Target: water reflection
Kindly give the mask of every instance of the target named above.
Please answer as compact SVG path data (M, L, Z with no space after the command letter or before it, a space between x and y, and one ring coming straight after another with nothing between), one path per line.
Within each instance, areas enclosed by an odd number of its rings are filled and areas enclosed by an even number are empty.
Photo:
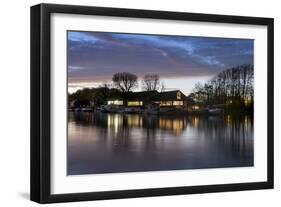
M253 166L253 118L248 115L238 116L236 117L229 115L223 117L211 116L206 117L192 116L160 116L132 114L115 114L93 113L69 113L68 132L68 174L72 175L77 174L124 172L189 169L204 168L233 167Z

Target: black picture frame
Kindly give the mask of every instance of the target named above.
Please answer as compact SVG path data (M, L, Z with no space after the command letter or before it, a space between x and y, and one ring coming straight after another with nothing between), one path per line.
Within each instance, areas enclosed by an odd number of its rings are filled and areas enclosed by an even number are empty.
M273 76L274 28L274 20L269 18L221 15L188 13L131 9L109 8L81 6L46 4L40 4L31 7L31 89L31 150L30 199L35 202L42 203L65 202L125 198L187 194L218 192L263 189L269 189L273 188L274 172L274 161L273 132L274 114L273 101L274 89ZM144 18L187 21L218 23L226 23L256 25L262 25L267 26L267 42L268 40L267 57L268 61L267 68L268 77L267 92L267 111L268 115L267 124L268 129L267 136L267 181L263 182L255 182L228 184L193 186L129 190L98 192L91 192L68 194L51 194L50 173L51 167L50 152L51 148L50 137L51 122L50 107L51 94L50 93L51 82L50 65L50 34L51 30L50 23L50 15L53 13L59 13L124 17Z

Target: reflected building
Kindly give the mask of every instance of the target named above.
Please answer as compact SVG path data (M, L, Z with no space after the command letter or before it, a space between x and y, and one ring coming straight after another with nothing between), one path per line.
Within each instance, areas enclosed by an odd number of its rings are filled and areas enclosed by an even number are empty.
M238 116L192 116L176 115L172 116L166 115L123 114L117 113L99 113L83 112L81 113L69 113L68 134L68 174L72 175L79 174L147 171L162 170L197 169L206 168L233 167L254 166L254 160L253 117L248 115Z

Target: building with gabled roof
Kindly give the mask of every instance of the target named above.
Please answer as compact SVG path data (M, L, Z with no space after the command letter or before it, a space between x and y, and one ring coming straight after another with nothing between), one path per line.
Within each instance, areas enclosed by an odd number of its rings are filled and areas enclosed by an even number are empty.
M161 107L171 107L182 108L186 107L186 105L187 97L179 90L175 90L173 91L167 91L163 92L153 91L143 91L139 92L117 93L115 95L108 98L107 103L109 105L116 105L130 107L144 107L151 104L157 104Z

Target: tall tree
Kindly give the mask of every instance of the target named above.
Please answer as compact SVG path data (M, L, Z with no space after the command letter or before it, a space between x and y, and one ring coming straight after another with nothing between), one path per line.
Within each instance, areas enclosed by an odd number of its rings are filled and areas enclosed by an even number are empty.
M143 79L142 81L143 89L147 91L155 91L160 89L160 86L159 75L155 74L146 74Z
M162 80L160 88L160 92L164 92L166 90L164 82Z
M236 107L244 106L245 100L253 102L253 96L254 92L253 87L253 80L254 70L253 65L244 64L239 66L228 69L223 71L218 74L212 79L204 84L205 85L199 84L195 84L193 91L193 99L199 102L203 103L207 105L212 104L219 104L232 103L232 105L236 104Z
M126 72L122 72L114 74L112 80L114 84L117 88L123 92L130 92L130 91L138 86L137 76L134 74L133 74Z

